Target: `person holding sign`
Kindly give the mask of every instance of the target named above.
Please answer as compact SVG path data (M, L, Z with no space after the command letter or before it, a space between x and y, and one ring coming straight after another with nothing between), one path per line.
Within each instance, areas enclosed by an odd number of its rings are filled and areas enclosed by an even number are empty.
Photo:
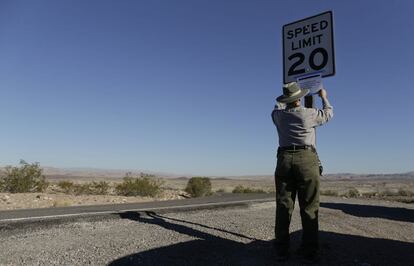
M318 236L319 180L322 169L316 150L315 139L315 128L328 122L333 116L333 109L328 100L326 89L321 89L318 93L323 103L323 109L307 108L301 106L301 98L309 93L309 89L301 89L295 81L283 86L283 94L276 99L280 104L272 111L272 119L277 129L279 140L279 146L277 154L277 166L275 172L276 194L276 212L275 243L277 255L281 261L289 258L289 226L297 194L300 207L300 212L303 230L301 252L307 262L317 262L319 258L318 251L319 247Z

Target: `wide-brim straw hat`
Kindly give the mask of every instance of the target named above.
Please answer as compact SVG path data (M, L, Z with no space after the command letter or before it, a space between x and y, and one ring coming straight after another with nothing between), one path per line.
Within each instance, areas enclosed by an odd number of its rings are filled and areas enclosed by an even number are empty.
M309 89L301 89L297 83L298 82L290 82L292 83L285 84L283 87L283 95L280 96L276 98L277 101L283 103L291 103L301 98L309 93Z

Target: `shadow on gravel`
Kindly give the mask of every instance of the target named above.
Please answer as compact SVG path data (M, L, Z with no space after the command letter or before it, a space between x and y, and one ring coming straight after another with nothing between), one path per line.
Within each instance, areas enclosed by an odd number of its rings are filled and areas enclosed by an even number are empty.
M321 246L321 253L323 260L323 265L382 265L386 266L393 265L413 265L414 257L414 243L385 239L362 237L363 236L348 235L331 232L325 232L320 232Z
M198 239L128 255L113 261L108 265L199 265L203 266L218 265L301 265L301 259L296 255L292 255L289 261L282 263L277 263L271 241L262 241L240 234L196 223L165 217L152 212L128 212L120 214L121 218L133 220L142 223L153 224L172 231L194 237ZM322 260L320 265L411 265L414 260L414 243L349 235L320 231ZM171 222L171 221L190 224L211 230L216 230L253 241L246 244L213 235L184 225ZM292 248L296 248L300 245L301 231L297 231L292 234ZM141 237L137 235L131 237Z
M319 207L342 210L343 212L354 216L363 217L367 217L380 218L398 221L409 222L414 222L414 210L410 209L378 206L366 205L351 204L345 203L331 203L321 202Z
M166 229L199 239L164 247L129 255L114 261L108 265L236 265L272 265L271 262L275 260L272 250L272 244L266 241L262 241L237 233L196 223L186 221L167 217L151 212L143 212L141 213L133 212L120 213L121 218L133 220L142 223L154 224ZM238 242L210 234L175 222L177 222L217 231L243 238L253 242L247 244Z

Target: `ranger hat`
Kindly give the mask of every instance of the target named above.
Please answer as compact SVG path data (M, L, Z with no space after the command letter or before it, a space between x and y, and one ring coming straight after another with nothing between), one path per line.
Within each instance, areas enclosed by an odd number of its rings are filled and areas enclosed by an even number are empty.
M290 82L292 83L285 84L283 87L283 95L280 96L276 98L277 101L283 103L290 103L295 101L299 99L309 93L309 89L301 89L297 83L298 82Z

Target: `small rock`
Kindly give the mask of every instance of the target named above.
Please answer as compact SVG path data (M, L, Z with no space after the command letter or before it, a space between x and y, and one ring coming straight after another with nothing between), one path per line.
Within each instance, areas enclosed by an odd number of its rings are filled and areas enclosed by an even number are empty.
M4 195L2 199L2 200L6 201L10 199L10 196L6 195Z

